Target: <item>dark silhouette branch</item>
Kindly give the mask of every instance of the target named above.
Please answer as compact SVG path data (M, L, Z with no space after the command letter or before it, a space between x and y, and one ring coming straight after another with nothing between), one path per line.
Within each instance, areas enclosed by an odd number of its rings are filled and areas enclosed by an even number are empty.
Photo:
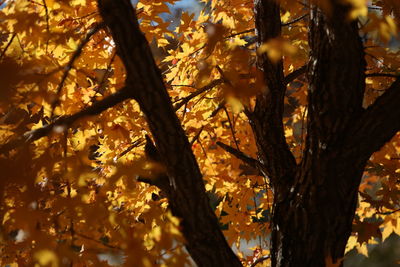
M30 131L0 146L0 154L4 154L18 147L28 143L32 142L48 135L53 131L59 132L59 130L64 131L73 124L77 120L87 116L97 115L106 110L127 99L131 98L128 88L124 88L119 91L101 100L86 108L81 111L71 115L63 116L57 119L52 123L44 126L40 128Z
M353 126L349 132L346 144L350 147L356 146L360 157L368 159L372 153L378 150L396 134L400 129L400 77L398 77L386 91L370 106L364 112Z
M143 143L143 142L142 138L138 138L140 139L133 141L135 142L131 142L133 143L121 153L118 156L118 158L120 158L127 154L128 153L133 149L142 145Z
M174 105L174 110L176 111L186 104L192 99L197 96L212 89L216 86L223 83L225 81L222 79L218 79L214 80L208 84L200 88L194 92L187 96L177 101L180 101Z
M202 126L197 133L190 142L190 145L193 146L193 145L199 138L204 128L204 126Z
M293 19L293 20L286 23L283 23L282 26L285 27L283 26L288 26L297 22L303 19L309 15L308 13L305 14L297 18Z
M400 211L400 209L396 209L394 210L383 212L379 211L375 213L377 214L384 215L390 215L396 213Z
M368 73L367 72L366 77L387 77L398 78L399 76L399 74L383 73Z
M0 61L6 53L8 49L13 41L17 34L15 33L14 33L3 50L1 53L0 57Z
M243 34L254 32L256 30L253 28L251 29L250 29L240 32L234 33L225 37L224 38L226 39L234 37L238 35L242 35Z
M223 108L227 117L229 125L230 131L231 129L232 137L233 139L237 150L240 151L240 150L237 139L236 140L236 136L233 123L229 115L228 111L226 107Z
M247 155L241 151L228 145L223 143L219 141L218 141L215 143L227 152L231 154L246 164L253 168L258 170L260 168L261 164L259 161Z
M48 8L46 2L46 0L42 0L44 9L45 9L45 13L46 27L47 34L49 35L47 38L46 42L46 46L45 50L47 54L49 41L50 39L50 32L49 19L49 15Z
M209 117L210 118L211 118L217 115L217 114L222 108L223 110L226 104L226 102L224 99L211 114Z
M287 85L294 81L297 78L302 75L306 73L307 69L307 65L303 65L303 66L295 70L287 75L284 79L284 83Z

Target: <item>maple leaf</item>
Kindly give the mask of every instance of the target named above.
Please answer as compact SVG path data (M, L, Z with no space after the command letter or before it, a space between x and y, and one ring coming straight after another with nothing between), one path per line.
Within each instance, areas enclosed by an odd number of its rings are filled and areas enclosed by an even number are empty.
M19 266L50 265L110 265L110 257L127 266L190 266L194 261L200 266L240 266L244 263L250 265L264 258L263 266L277 262L277 255L293 255L286 264L297 266L325 262L326 266L340 266L343 260L320 254L320 247L340 254L353 248L368 257L368 244L400 232L398 215L400 138L398 119L400 58L396 40L400 23L400 3L395 0L372 1L369 9L365 0L314 0L312 12L297 0L262 1L218 0L194 2L187 8L176 0L140 0L134 8L128 0L90 0L5 1L0 12L0 68L2 87L0 91L0 213L1 265ZM304 229L313 229L315 236L324 236L323 244L311 239ZM279 236L291 236L290 245L280 244ZM344 237L338 235L353 231L346 247ZM250 255L245 244L257 242ZM309 248L319 248L311 254ZM305 248L307 242L316 242Z

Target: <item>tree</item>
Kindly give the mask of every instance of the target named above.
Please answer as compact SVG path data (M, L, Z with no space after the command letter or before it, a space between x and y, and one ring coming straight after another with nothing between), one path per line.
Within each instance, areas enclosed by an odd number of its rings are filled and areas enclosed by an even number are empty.
M140 1L134 9L129 0L36 0L2 1L1 20L1 64L2 82L0 146L2 178L0 184L2 194L1 217L1 264L68 266L108 266L113 257L129 266L182 266L188 263L187 251L198 266L235 266L265 264L270 260L272 266L341 266L346 249L357 248L365 253L367 243L400 231L397 219L399 207L400 102L399 53L390 45L400 25L400 4L395 0L372 1L371 6L361 0L326 0L301 2L292 0L213 1L197 17L183 12L179 28L173 29L160 17L174 1ZM240 249L240 240L261 239L251 258L245 258ZM231 248L234 243L239 249L237 256Z

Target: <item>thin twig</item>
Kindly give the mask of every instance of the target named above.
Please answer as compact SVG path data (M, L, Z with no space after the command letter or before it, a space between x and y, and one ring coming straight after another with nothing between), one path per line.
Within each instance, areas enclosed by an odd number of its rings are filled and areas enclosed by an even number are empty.
M3 50L0 56L0 61L6 53L6 52L10 46L13 40L16 36L16 33L14 33L4 49Z
M241 35L247 33L253 32L256 30L253 28L251 29L250 29L240 32L235 33L225 37L223 38L226 39L234 37L238 35Z
M200 88L191 94L179 100L179 103L178 103L174 105L174 110L176 111L178 110L192 99L197 96L209 90L210 90L216 86L223 83L224 81L224 79L218 79L214 80L208 84Z
M168 86L175 87L186 87L195 88L195 86L193 85L189 85L179 84L177 85L170 85Z
M202 132L204 128L204 126L202 126L198 132L190 142L190 146L192 147L195 142L199 139L200 135Z
M297 22L303 19L309 15L308 13L305 14L297 18L292 20L292 21L286 23L282 23L281 26L288 26Z
M366 74L366 77L387 77L398 78L400 75L396 74L386 73L370 73Z
M198 142L206 158L207 160L208 158L208 156L206 151L203 145L199 139Z
M103 95L102 91L107 79L108 79L108 76L111 71L112 67L112 65L116 57L116 51L114 51L111 58L103 75L95 90L95 94L92 96L90 101L93 102L94 102L95 98L97 93L99 93L102 95Z
M231 119L230 118L229 114L226 107L224 106L223 108L227 117L230 128L234 142L237 150L240 151L241 151L239 147L238 143L236 139L234 127Z
M48 35L47 37L45 51L47 55L48 50L48 46L50 38L50 34L49 17L48 8L46 2L46 0L42 0L44 9L45 9L45 13L46 27L47 35Z
M86 18L90 16L99 14L99 12L97 11L93 11L95 12L92 12L83 16L75 18L71 18L70 20L72 21L81 20Z
M144 139L140 138L139 139L134 141L131 145L120 154L119 154L118 158L120 158L128 153L133 149L143 144L143 140Z
M384 212L376 212L376 214L385 215L390 215L400 211L400 208L395 210Z
M58 105L59 99L58 100L61 91L68 76L71 69L72 69L73 65L76 60L81 54L85 45L86 45L94 34L104 27L104 23L98 23L94 28L90 30L86 36L81 42L78 46L68 63L65 68L65 70L56 90L57 98L57 100L52 103L52 108L51 117L53 117L54 110L57 105Z
M214 117L219 111L225 107L226 103L226 102L224 99L211 114L209 117L210 118Z
M20 47L22 51L22 54L26 53L26 52L18 35L16 37Z

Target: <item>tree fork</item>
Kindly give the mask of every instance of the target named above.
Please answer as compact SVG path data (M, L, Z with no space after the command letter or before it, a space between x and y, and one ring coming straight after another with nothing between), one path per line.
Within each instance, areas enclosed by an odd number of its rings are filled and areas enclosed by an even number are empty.
M272 248L272 265L281 267L298 266L324 266L328 263L340 263L344 255L345 247L352 230L352 222L358 199L358 189L366 162L372 153L378 149L398 131L398 113L394 108L395 103L399 102L398 94L393 87L399 87L397 80L388 90L387 95L393 95L390 101L388 96L382 96L366 112L362 107L362 103L365 86L365 65L363 45L359 37L357 23L346 18L348 8L334 2L331 14L327 15L315 7L311 10L310 21L310 60L308 72L309 84L308 98L309 107L306 143L302 161L297 168L294 182L285 198L275 201L273 219ZM360 130L371 122L367 114L377 115L377 110L382 110L383 102L386 107L392 107L394 115L386 116L392 120L382 118L383 122L375 122L371 130L366 130L363 135ZM371 142L372 136L367 135L373 130L378 140L369 145L365 141ZM388 130L377 132L377 124ZM354 136L358 136L358 141L354 140Z

